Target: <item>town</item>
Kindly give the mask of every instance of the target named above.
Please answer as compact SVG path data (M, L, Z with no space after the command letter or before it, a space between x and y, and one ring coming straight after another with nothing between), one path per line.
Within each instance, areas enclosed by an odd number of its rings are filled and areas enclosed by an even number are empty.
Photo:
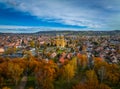
M120 0L0 0L0 89L120 89Z
M89 87L94 87L90 89L97 89L97 87L102 87L98 89L119 89L120 85L120 74L119 76L120 70L120 35L119 37L120 32L118 30L117 33L113 35L109 34L105 35L103 34L104 32L101 33L104 35L98 35L98 32L96 33L97 35L95 35L94 31L92 32L85 32L82 34L80 34L84 32L74 32L72 35L69 31L61 32L53 32L49 33L45 32L43 34L39 32L40 34L37 33L33 34L5 34L5 33L0 35L0 80L1 82L0 87L6 89L89 89ZM22 81L25 80L24 84L23 85ZM85 86L89 86L88 88L84 88ZM19 88L22 87L24 88Z

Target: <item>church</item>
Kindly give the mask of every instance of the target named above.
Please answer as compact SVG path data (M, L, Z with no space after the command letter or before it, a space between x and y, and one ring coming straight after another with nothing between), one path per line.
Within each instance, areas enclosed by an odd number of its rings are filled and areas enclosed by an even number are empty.
M54 44L58 47L65 47L66 43L65 39L63 35L57 35L55 39Z

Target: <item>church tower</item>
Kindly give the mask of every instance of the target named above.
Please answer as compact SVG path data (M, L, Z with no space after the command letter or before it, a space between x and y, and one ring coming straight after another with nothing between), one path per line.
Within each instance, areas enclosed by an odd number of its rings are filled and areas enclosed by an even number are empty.
M65 47L65 40L63 35L61 35L61 47Z
M58 47L60 43L60 37L61 36L57 35L56 40L56 46Z
M63 35L59 36L61 35L57 35L56 38L55 43L57 47L65 47L66 43L66 42Z

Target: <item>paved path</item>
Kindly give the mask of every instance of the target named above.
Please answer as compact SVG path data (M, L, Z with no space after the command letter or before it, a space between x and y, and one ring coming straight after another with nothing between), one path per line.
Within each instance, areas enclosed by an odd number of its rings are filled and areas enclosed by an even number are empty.
M28 79L27 76L23 76L23 77L20 82L20 84L14 89L24 89L26 85Z

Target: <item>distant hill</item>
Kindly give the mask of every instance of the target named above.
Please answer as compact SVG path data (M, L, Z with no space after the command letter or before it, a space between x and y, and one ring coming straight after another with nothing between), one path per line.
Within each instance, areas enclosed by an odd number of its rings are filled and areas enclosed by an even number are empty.
M35 34L33 35L55 35L59 34L60 36L60 34L67 35L91 35L89 36L96 35L120 35L120 30L104 31L72 31L68 30L62 31L58 31L54 30L50 31L44 30L46 31L41 31L34 33L1 33L0 31L0 35L7 34L12 34L12 35L16 34L20 35L19 34L31 35Z
M45 34L43 35L47 34L54 35L58 34L69 35L120 35L120 30L106 31L71 31L67 30L69 31L40 31L34 34Z

